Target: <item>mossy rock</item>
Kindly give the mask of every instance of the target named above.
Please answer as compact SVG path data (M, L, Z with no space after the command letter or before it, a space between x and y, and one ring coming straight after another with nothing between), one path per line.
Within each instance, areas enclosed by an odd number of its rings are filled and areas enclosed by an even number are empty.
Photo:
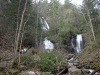
M0 69L0 75L4 75L4 71L3 73Z
M96 62L93 66L92 68L97 69L99 66L100 68L100 61L98 62Z
M26 70L29 68L23 65L20 65L20 69L21 71Z
M18 75L19 71L20 70L15 69L11 69L8 71L10 75Z
M6 72L5 75L10 75L9 72Z

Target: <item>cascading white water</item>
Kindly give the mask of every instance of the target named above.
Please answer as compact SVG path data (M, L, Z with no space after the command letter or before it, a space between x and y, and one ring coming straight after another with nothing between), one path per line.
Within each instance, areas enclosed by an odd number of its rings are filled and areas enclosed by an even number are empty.
M54 45L51 41L46 38L45 39L43 42L44 44L44 48L46 49L53 50L54 49Z
M76 39L76 52L79 53L81 51L82 47L82 34L77 34Z
M44 46L44 50L45 49L53 50L54 49L54 45L51 41L46 38L45 38L43 42ZM50 28L48 24L44 18L43 16L42 18L40 18L42 25L42 29L45 31L49 30Z
M43 16L41 19L40 17L42 25L42 29L45 31L49 30L50 28L48 24L44 18Z

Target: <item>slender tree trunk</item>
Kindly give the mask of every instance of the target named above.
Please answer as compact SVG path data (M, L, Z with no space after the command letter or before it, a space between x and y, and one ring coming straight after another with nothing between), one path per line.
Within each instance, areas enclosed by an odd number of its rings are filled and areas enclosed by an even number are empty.
M38 13L39 11L38 11L39 6L38 5L36 5L36 11L37 11L37 18L36 18L36 37L35 37L35 40L36 40L36 49L38 47L38 18L39 18L39 16ZM35 3L35 4L37 4ZM39 0L40 1L40 0ZM36 2L36 1L35 2Z
M43 29L42 30L40 40L40 44L39 44L41 48L42 42L42 41Z
M29 18L30 17L28 17L24 24L22 31L21 40L20 45L20 49L21 51L22 42L25 30L25 26ZM18 63L19 66L18 67L20 68L20 50L19 53L19 65Z
M90 16L89 9L88 11L87 9L89 18L90 22L90 25L93 36L95 43L96 41L94 31L91 18Z
M22 31L22 33L20 45L20 49L21 49L23 37L24 36L25 28L27 22L29 18L30 17L28 17L24 24Z
M21 19L21 21L19 27L18 33L16 41L15 54L15 58L17 56L17 52L19 41L20 36L22 27L24 16L26 8L27 2L27 0L26 0L22 14Z
M37 36L38 32L38 15L37 13L36 24L36 39L35 37L36 41L36 49L38 46L38 34Z
M89 8L85 5L87 12L89 18L90 26L92 33L95 43L96 41L94 31L91 18L89 10ZM85 0L85 4L87 4L87 0Z
M15 39L14 52L14 58L16 54L16 49L15 51L16 47L16 43L18 31L18 29L19 25L18 27L19 22L18 24L19 12L21 0L19 2L19 3L17 16L17 26L16 30Z
M86 25L87 25L91 28L88 23L88 21L87 21L85 16L81 10L79 11L81 12L86 23ZM90 33L89 34L89 39L91 43ZM85 28L86 28L86 27L85 26ZM89 29L88 30L89 32Z

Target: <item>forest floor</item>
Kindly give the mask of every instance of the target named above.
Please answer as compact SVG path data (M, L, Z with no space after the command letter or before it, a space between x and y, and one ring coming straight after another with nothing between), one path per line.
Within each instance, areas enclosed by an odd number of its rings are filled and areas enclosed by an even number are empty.
M78 54L76 58L79 60L80 64L86 65L85 66L86 68L90 68L97 69L99 66L100 68L100 50L96 50L92 51L91 50L87 50L85 51L84 51Z
M100 67L100 50L94 50L94 51L90 51L89 49L88 51L84 51L76 55L76 57L74 58L74 61L78 60L78 66L81 65L80 68L83 68L84 67L84 68L90 69L90 68L96 70L97 68ZM0 72L2 71L2 72L4 72L12 68L13 60L12 59L13 59L13 51L10 51L10 50L0 50ZM34 68L31 68L27 70L28 71L28 70L30 71L33 70L38 73L38 69L37 68L34 69ZM66 53L64 54L65 55L65 57L69 58L68 54L66 54ZM29 52L26 52L29 53L29 54L32 53L32 50L29 51ZM0 73L2 75L2 73ZM36 70L37 69L37 71ZM70 57L71 58L71 57Z

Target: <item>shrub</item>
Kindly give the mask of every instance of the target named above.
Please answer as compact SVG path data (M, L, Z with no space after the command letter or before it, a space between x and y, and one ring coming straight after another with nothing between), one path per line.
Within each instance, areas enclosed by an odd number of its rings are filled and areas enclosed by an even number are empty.
M32 56L28 54L23 54L25 55L21 55L20 59L21 57L21 64L28 66L29 66L33 65L34 61Z
M49 71L55 68L56 65L55 64L56 61L54 60L56 59L54 55L55 54L44 52L39 54L40 58L40 60L38 62L38 67L43 71Z
M40 59L38 62L37 66L39 67L41 71L46 71L44 72L49 71L50 71L54 70L57 66L61 66L63 62L64 63L65 62L63 57L62 56L62 55L56 53L58 52L49 52L51 53L45 52L41 52L43 53L39 53Z
M5 75L10 75L9 72L6 72Z

